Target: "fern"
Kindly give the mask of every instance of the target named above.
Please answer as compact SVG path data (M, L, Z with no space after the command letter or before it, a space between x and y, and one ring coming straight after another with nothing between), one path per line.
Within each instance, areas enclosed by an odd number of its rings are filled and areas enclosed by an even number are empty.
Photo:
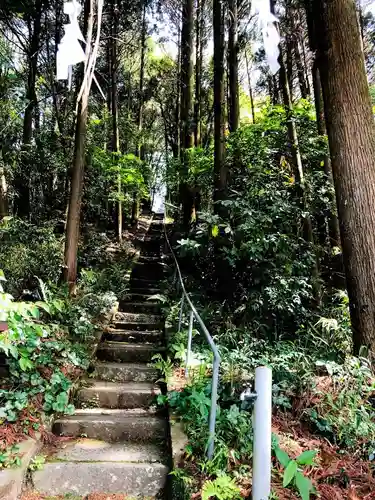
M227 475L222 475L217 478L213 481L208 480L204 484L202 490L202 500L208 500L212 498L219 500L231 500L240 499L240 489L236 485L234 480Z

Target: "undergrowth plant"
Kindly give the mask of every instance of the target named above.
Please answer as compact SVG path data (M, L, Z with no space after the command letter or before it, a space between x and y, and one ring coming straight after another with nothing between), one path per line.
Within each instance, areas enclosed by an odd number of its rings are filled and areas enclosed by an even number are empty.
M308 466L312 466L317 452L316 450L308 450L303 452L296 459L291 459L288 454L277 445L276 444L274 451L277 458L284 470L283 475L283 487L286 488L291 486L297 490L303 500L309 500L311 495L315 490L310 479L303 474L303 469Z

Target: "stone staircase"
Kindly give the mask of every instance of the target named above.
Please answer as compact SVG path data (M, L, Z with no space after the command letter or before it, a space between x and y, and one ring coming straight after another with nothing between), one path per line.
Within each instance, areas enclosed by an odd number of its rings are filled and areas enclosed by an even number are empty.
M159 283L163 275L160 251L163 227L161 218L155 215L142 246L140 257L131 274L129 295L120 303L120 310L110 327L106 330L98 347L94 372L77 394L77 409L73 415L61 418L55 422L53 430L57 435L75 437L59 447L48 460L43 469L33 473L34 490L45 495L62 495L71 494L81 499L90 493L123 494L125 498L164 498L169 468L168 422L167 415L151 406L160 389L156 383L159 374L148 364L155 353L164 353L164 327L159 302L151 296L159 292Z

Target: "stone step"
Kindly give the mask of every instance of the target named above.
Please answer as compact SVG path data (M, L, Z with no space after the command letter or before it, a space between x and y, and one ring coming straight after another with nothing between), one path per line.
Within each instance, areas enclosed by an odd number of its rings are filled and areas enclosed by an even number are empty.
M154 301L145 301L133 302L120 301L120 312L131 313L156 314L160 314L162 304Z
M161 304L160 299L158 298L161 294L159 290L157 294L152 294L132 293L130 292L124 296L120 302L120 306L129 302L143 302L157 304ZM144 291L148 291L147 289Z
M144 344L150 343L159 344L164 340L164 335L162 331L158 330L150 331L134 330L107 329L103 335L102 340L107 341L117 342L138 343Z
M144 345L140 344L133 344L118 342L104 342L99 345L97 352L97 357L99 360L125 362L150 363L154 355L158 353L164 353L166 349L162 347L152 344L148 344Z
M115 321L114 320L113 325L116 329L124 330L143 331L157 331L162 332L165 326L163 322L159 323L133 323L121 321Z
M114 321L116 322L120 321L121 322L131 323L146 324L158 324L162 323L163 319L161 315L150 314L146 313L138 313L120 312L115 313Z
M94 373L97 379L115 382L153 382L157 380L159 376L159 374L157 370L144 364L130 363L96 362Z
M42 470L33 472L34 489L37 493L52 496L65 496L70 494L80 498L92 493L104 492L109 495L114 494L120 494L127 498L138 498L153 497L162 493L166 483L168 472L167 466L159 463L148 464L140 463L112 462L58 462L54 463L46 463Z
M80 389L77 394L77 399L82 408L89 407L128 409L141 408L146 408L153 404L157 395L160 394L160 388L152 383L142 382L130 382L124 383L112 382L90 379L84 382L89 385Z
M76 410L74 415L70 416L62 417L55 421L53 425L53 432L59 436L84 437L102 440L109 442L122 442L124 441L146 443L165 443L167 432L167 420L161 414L151 410L133 409L96 409Z
M139 259L138 259L137 263L159 263L162 261L162 257L159 255L150 256L144 255L140 255Z
M60 444L58 449L53 452L47 459L47 461L54 461L58 460L74 462L88 462L92 461L111 462L151 463L159 462L160 463L166 463L166 457L164 448L152 443L134 443L130 442L118 443L113 443L96 439L82 438L66 441Z
M146 283L141 283L131 287L128 293L130 295L136 294L137 295L141 295L146 298L161 294L161 288L152 286L148 287Z

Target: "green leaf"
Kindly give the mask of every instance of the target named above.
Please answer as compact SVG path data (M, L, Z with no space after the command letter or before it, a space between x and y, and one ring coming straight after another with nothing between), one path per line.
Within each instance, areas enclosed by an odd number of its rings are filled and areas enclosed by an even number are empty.
M281 465L285 468L287 467L290 461L290 459L287 453L280 448L278 445L275 449L276 458L277 458Z
M40 315L39 309L34 304L29 310L30 313L33 318L38 319L39 319Z
M301 496L302 500L309 500L310 498L310 493L313 489L311 481L306 477L299 471L297 471L295 475L296 483L297 488Z
M297 471L298 465L296 461L295 460L291 460L286 468L284 472L283 481L283 487L284 487L288 486L295 476Z
M33 364L30 359L29 359L26 357L21 357L19 360L19 365L22 371L26 371L29 369L33 368Z
M213 226L211 231L212 233L212 235L215 239L219 234L219 228L216 224L215 226Z
M312 465L314 459L317 453L317 450L307 450L300 454L296 459L297 463L300 465Z

